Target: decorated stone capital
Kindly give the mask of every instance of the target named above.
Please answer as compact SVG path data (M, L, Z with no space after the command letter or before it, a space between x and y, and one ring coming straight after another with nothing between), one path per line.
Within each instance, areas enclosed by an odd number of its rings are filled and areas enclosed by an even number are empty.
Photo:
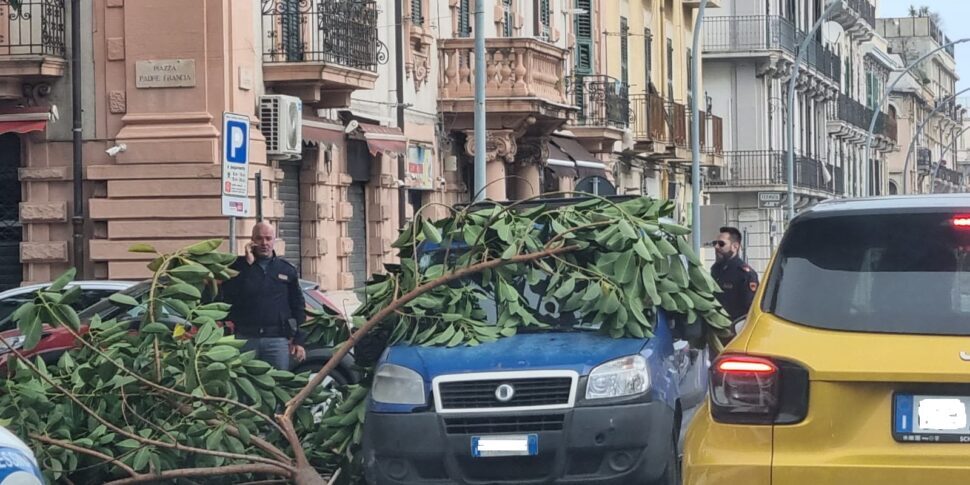
M503 161L506 163L512 163L516 160L517 146L516 139L512 130L490 130L486 132L486 155L485 153L486 162L499 161ZM465 149L468 154L475 157L475 138L474 131L466 131L467 139L466 137Z
M549 157L549 137L525 137L520 140L518 144L518 149L515 159L519 164L533 164L541 166L545 166Z

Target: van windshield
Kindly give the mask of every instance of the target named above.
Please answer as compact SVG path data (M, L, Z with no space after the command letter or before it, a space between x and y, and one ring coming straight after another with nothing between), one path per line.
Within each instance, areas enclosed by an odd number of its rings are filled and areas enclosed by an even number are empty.
M540 280L536 285L530 285L523 274L512 282L538 321L557 331L588 330L599 330L603 322L590 322L581 320L579 311L569 312L561 311L562 302L555 299L546 289L548 279ZM498 320L498 311L494 291L486 290L479 274L451 283L455 287L468 284L477 289L479 297L479 307L486 313L483 322L494 325ZM418 264L419 269L423 271L432 266L444 263L446 249L436 249L424 253L419 257ZM451 265L455 264L458 258L465 250L461 248L452 248L448 255ZM519 333L541 330L536 327L519 327Z
M970 335L970 229L955 225L956 217L953 213L920 213L912 214L849 215L816 218L793 224L781 245L762 305L763 310L786 320L813 327L844 331L952 335Z

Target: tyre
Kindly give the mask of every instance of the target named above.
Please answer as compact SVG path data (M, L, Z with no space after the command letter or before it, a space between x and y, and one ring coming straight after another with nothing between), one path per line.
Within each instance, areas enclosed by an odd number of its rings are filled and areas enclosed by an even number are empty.
M339 370L335 369L323 380L320 386L325 389L330 389L336 386L348 385L349 381ZM321 369L326 362L304 362L292 372L299 374L306 372L310 373L309 379L312 379L317 371ZM327 400L312 407L311 412L314 418L315 423L319 423L324 414L331 404L331 400Z
M649 483L648 485L681 485L681 464L678 449L678 433L675 431L672 435L671 446L668 455L667 462L665 466L665 470L662 476L656 480Z

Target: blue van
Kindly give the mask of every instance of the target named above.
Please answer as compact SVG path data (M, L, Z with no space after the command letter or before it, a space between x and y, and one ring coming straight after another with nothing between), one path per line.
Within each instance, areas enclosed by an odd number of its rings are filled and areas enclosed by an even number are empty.
M551 329L520 329L518 334L474 347L429 347L401 344L388 347L378 362L364 426L363 453L366 480L370 485L439 484L680 484L678 444L683 413L703 400L707 386L708 353L692 349L684 339L692 326L657 308L654 337L614 339L598 332L596 322L577 321L576 315L558 312L558 303L542 296L543 290L523 282L519 287L543 323L551 325ZM418 249L418 265L423 268L442 262L446 248L425 242ZM484 296L480 304L490 321L496 321L495 300ZM447 253L457 258L462 245L455 243Z

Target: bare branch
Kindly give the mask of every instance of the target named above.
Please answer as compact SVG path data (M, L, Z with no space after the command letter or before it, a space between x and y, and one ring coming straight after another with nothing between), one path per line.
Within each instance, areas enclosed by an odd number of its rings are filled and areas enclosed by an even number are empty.
M161 481L169 481L177 478L204 477L226 476L244 474L264 474L291 477L292 473L287 473L274 466L254 464L240 464L217 467L189 468L170 470L154 474L142 474L134 477L116 480L107 483L106 485L125 485Z
M32 433L31 433L28 438L47 444L59 447L94 457L102 460L106 463L112 463L133 477L138 475L136 471L116 458L110 456L96 451L67 442Z

